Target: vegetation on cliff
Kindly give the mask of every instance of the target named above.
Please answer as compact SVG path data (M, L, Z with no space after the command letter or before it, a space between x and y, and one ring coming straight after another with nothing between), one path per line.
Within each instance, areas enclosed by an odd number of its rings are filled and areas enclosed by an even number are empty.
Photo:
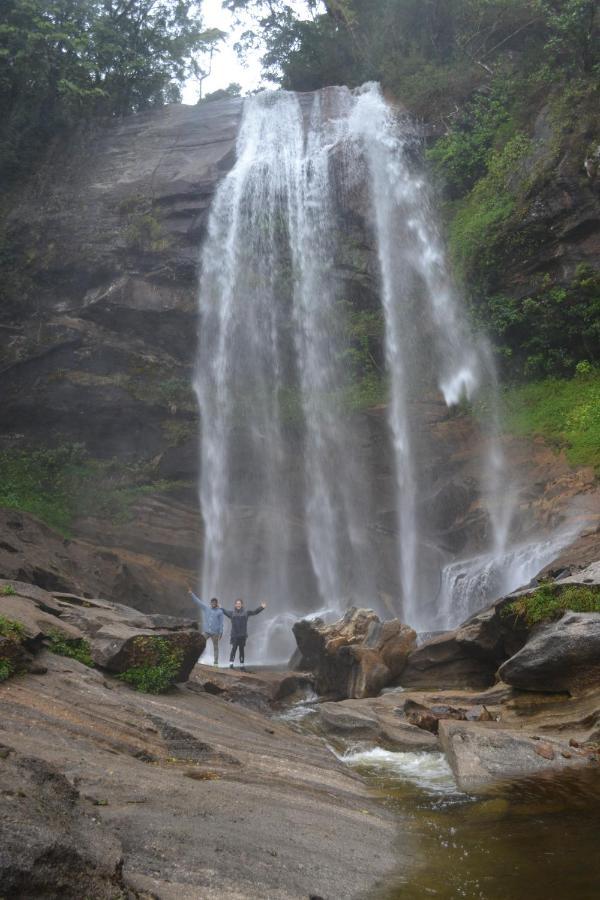
M218 30L203 30L198 3L193 0L53 0L5 0L0 19L0 113L4 127L0 145L0 173L9 177L28 169L42 148L63 129L102 116L116 116L179 99L179 86L188 77L201 74L198 54L214 45L221 35Z
M331 0L308 3L313 18L301 20L288 3L257 0L229 0L229 8L255 11L258 30L245 36L246 48L260 35L266 43L264 74L286 88L309 91L329 84L358 85L367 80L379 80L385 90L425 123L428 136L427 156L440 191L449 238L449 251L455 274L471 304L474 319L485 327L498 350L505 376L513 379L572 374L578 361L600 362L600 279L597 256L580 257L580 265L556 265L556 235L549 232L549 219L567 194L566 208L597 206L595 182L600 161L600 133L597 120L600 62L600 15L595 0ZM583 234L588 224L573 222Z

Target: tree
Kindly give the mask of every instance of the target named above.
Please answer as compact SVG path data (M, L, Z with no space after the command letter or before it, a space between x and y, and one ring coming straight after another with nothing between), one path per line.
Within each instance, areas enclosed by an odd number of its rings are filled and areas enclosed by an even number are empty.
M198 69L197 54L214 44L223 34L215 30L203 31L197 2L193 0L4 0L0 20L0 105L4 134L0 142L0 169L7 175L28 166L40 148L59 130L91 116L116 116L179 99L179 85Z

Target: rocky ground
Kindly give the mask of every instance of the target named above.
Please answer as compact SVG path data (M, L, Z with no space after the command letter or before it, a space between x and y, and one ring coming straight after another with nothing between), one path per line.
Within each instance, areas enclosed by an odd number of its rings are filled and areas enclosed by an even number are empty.
M205 643L195 621L142 613L118 604L6 581L0 583L0 709L0 896L120 898L271 900L374 897L391 872L420 865L415 837L401 831L394 812L379 803L365 781L342 764L330 749L363 746L415 753L444 752L461 791L480 794L505 783L565 772L600 775L600 613L567 611L559 617L527 629L500 613L507 603L532 596L531 588L504 599L454 631L417 646L415 632L396 621L382 623L371 610L350 610L338 623L304 622L297 625L303 671L229 671L194 664ZM600 563L581 572L553 583L556 596L574 587L600 590ZM313 711L304 727L280 715L300 701L311 703ZM145 693L132 689L131 672L144 672ZM414 671L427 686L407 687Z
M156 696L135 691L105 668L123 669L122 657L135 639L160 635L177 645L183 634L200 636L189 623L174 631L175 623L102 602L52 596L30 586L15 584L16 592L0 596L5 618L22 625L22 671L0 685L0 895L14 897L160 898L164 900L325 898L358 897L366 893L406 855L407 862L415 850L406 841L399 852L394 817L373 799L364 782L341 764L318 737L298 734L283 722L269 716L273 704L312 685L311 677L285 673L245 675L196 667L189 682ZM86 637L99 669L45 649L57 632L68 642Z

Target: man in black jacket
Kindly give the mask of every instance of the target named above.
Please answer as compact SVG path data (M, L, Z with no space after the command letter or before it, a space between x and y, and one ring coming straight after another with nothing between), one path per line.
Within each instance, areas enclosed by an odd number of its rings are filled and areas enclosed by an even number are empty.
M245 671L245 645L247 637L248 619L249 616L256 615L263 611L266 607L264 603L254 610L245 610L242 598L235 600L233 611L229 610L223 608L223 612L231 621L231 631L230 640L231 644L230 665L233 669L236 652L239 650L239 657L242 671Z

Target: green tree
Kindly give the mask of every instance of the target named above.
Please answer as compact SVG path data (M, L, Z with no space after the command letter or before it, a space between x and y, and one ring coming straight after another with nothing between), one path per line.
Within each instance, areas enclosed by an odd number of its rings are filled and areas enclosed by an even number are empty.
M219 31L202 29L198 3L193 0L4 0L0 17L0 113L4 125L0 148L0 171L7 175L27 167L38 152L57 132L86 118L100 115L119 116L148 107L179 99L179 86L198 68L197 55L215 43L221 36Z

